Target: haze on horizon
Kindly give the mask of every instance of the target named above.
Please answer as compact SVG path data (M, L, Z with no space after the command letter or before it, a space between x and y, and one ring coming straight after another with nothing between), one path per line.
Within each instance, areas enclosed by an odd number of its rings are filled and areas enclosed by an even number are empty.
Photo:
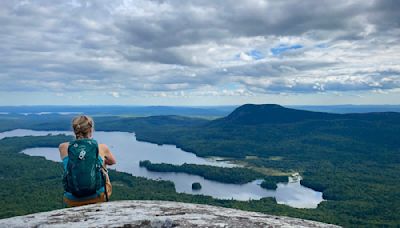
M276 1L254 0L232 1L134 0L63 1L45 0L9 1L0 1L0 105L220 105L234 105L246 103L276 103L288 105L369 104L399 104L400 92L400 8L400 1L390 0L385 1L373 0L304 1L296 0Z

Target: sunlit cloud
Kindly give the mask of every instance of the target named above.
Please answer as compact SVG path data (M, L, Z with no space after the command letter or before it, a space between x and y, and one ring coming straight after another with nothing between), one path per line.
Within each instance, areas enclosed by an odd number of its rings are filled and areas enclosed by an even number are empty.
M185 1L175 0L155 1L141 0L119 1L37 1L0 1L0 25L2 29L0 36L0 91L21 93L32 92L55 94L59 98L81 91L117 98L133 96L151 97L232 96L252 97L262 95L298 94L302 95L326 93L335 94L365 92L374 95L390 94L400 88L400 3L396 1L353 0L349 1L257 1L253 0L239 1ZM236 88L226 88L229 83L235 83Z

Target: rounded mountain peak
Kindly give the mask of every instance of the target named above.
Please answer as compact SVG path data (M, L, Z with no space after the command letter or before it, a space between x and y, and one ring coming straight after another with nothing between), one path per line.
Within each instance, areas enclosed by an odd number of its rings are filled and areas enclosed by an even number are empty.
M237 108L230 114L226 117L216 120L215 123L220 124L241 124L245 125L260 124L268 124L289 123L301 121L309 119L323 119L330 118L333 114L324 113L299 110L288 108L275 104L246 104Z

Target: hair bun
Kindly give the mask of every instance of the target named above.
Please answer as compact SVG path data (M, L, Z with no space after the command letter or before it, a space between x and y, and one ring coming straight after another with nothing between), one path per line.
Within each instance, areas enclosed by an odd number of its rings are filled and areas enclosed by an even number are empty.
M93 130L94 124L93 119L87 116L78 116L73 119L72 124L76 138L88 138Z

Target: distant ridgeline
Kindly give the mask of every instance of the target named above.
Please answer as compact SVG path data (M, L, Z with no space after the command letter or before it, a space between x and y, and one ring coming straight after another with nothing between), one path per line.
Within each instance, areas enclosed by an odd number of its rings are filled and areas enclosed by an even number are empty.
M339 114L309 111L293 109L274 104L259 105L247 104L239 107L226 117L212 121L210 125L229 124L242 125L267 124L277 124L292 123L306 121L327 120L325 121L334 120L344 120L348 119L361 120L379 120L388 121L392 120L394 121L398 120L400 114L395 112L379 113L368 113L346 114Z
M229 114L237 106L216 106L200 107L192 106L194 107L172 106L121 106L117 105L99 106L95 106L89 105L91 106L0 106L0 114L23 115L41 115L48 116L60 114L63 115L77 115L83 113L90 115L113 115L136 116L172 115L196 116L209 117L220 117Z
M229 158L265 175L279 175L285 173L299 172L303 179L301 183L306 186L322 192L325 199L316 209L296 209L281 205L277 205L273 199L245 202L218 200L207 197L175 193L172 183L152 181L112 172L113 177L116 182L115 199L163 199L203 203L310 219L347 226L395 226L400 224L399 197L400 182L396 181L400 175L400 113L390 112L350 114L337 114L290 109L277 105L243 105L225 117L213 120L175 116L154 116L137 118L120 116L95 116L96 130L135 132L138 140L162 144L172 144L201 156L215 156ZM30 146L37 146L38 140L31 138L17 139L12 143L4 139L0 141L1 170L0 175L3 185L0 189L1 196L7 199L1 213L2 217L26 213L21 207L28 207L30 211L45 210L56 207L55 203L48 201L58 199L59 177L51 162L43 159L16 154L25 140L33 140ZM0 115L0 131L21 128L39 130L70 130L71 117L59 115L43 116L36 115L20 116ZM162 168L173 169L205 175L209 175L212 170L205 167L188 167L167 165ZM24 194L15 196L16 192L28 191L38 185L47 187L46 194ZM39 163L42 170L34 175L33 171L28 172L24 167L36 167ZM160 164L148 164L152 169L160 168ZM46 173L46 179L35 176ZM51 166L53 171L45 172ZM221 169L219 174L225 175ZM16 208L21 211L15 212Z

